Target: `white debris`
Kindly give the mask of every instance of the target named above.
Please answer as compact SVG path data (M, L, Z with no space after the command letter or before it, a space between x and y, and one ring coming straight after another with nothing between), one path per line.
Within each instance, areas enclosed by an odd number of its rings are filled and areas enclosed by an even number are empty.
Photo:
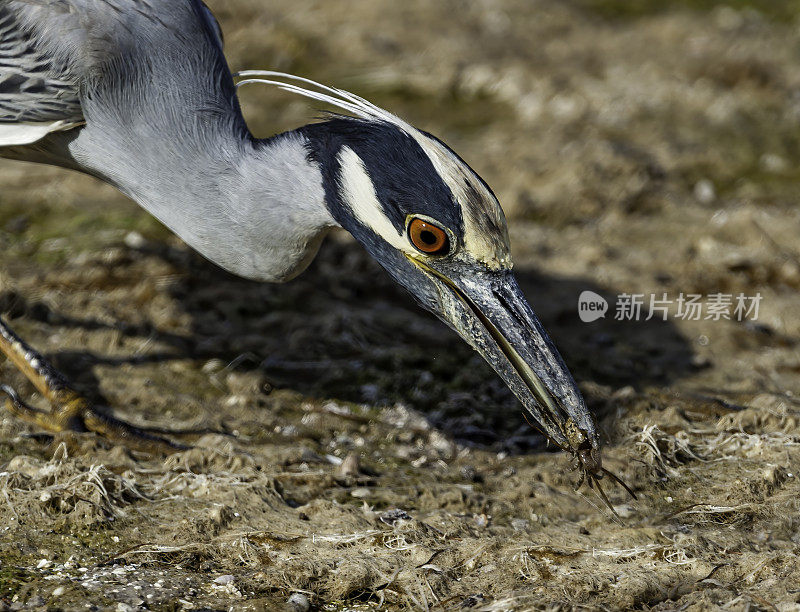
M694 189L694 196L700 203L707 204L713 202L716 198L716 191L713 183L707 179L702 179L695 184Z
M311 607L309 599L305 594L299 593L294 593L287 599L287 608L292 612L307 612Z

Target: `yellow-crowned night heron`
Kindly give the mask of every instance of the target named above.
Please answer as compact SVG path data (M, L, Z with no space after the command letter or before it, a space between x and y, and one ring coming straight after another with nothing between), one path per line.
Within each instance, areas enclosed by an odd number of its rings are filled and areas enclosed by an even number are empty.
M132 198L208 259L239 276L271 282L286 281L306 269L329 229L339 226L347 230L421 304L453 328L492 365L552 443L572 452L592 478L602 474L596 425L564 363L513 278L506 221L495 195L481 178L443 142L353 94L287 74L252 71L240 74L244 83L263 82L331 105L346 113L262 141L251 136L240 112L236 86L224 58L220 26L201 0L0 0L0 156L62 166L101 178ZM141 440L141 433L93 408L38 354L0 320L0 349L53 404L49 413L30 408L7 386L8 406L16 415L50 430L89 429L110 436Z

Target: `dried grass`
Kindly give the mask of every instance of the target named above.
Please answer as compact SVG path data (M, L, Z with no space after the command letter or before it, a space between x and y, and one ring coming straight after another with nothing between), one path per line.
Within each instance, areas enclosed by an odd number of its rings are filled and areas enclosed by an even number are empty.
M0 475L0 482L7 505L16 518L23 520L29 515L43 511L61 514L70 514L78 511L84 515L83 520L94 522L101 519L116 519L128 516L131 503L148 498L133 479L113 473L103 465L85 464L68 459L63 446L57 450L53 460L45 461L25 456L15 457Z
M678 431L674 436L664 432L656 424L647 424L639 431L630 436L629 441L643 462L651 468L658 477L668 477L673 478L677 476L679 467L691 461L702 461L703 459L691 445L688 433L684 431Z

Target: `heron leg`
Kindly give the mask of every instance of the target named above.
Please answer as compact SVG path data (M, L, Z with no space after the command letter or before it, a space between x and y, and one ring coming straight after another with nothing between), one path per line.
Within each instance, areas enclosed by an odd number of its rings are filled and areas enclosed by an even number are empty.
M188 447L149 433L128 423L101 412L88 400L70 386L68 380L40 354L23 340L0 317L0 355L5 355L16 368L20 370L50 404L52 409L48 411L37 409L26 404L13 389L5 385L0 385L0 389L7 397L5 404L8 410L20 419L54 433L67 431L94 432L112 441L121 443L133 449L151 453L174 452Z

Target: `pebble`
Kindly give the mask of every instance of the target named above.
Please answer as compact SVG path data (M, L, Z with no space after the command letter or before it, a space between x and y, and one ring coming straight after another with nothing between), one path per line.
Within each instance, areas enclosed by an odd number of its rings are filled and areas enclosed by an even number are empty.
M707 179L702 179L695 184L694 191L695 198L700 202L706 204L713 202L716 198L716 191L713 183Z
M132 249L138 249L142 248L146 245L147 241L139 232L131 231L125 236L124 241L125 245Z
M309 598L305 594L299 593L294 593L287 599L287 608L292 612L306 612L310 610L311 606Z
M225 586L234 582L235 578L233 575L222 575L215 579L214 582L216 584Z
M465 465L460 468L460 473L463 479L469 482L481 482L483 479L474 466L470 465Z
M397 522L411 520L412 517L404 510L396 508L393 508L385 511L378 516L379 520L387 525L394 526Z

